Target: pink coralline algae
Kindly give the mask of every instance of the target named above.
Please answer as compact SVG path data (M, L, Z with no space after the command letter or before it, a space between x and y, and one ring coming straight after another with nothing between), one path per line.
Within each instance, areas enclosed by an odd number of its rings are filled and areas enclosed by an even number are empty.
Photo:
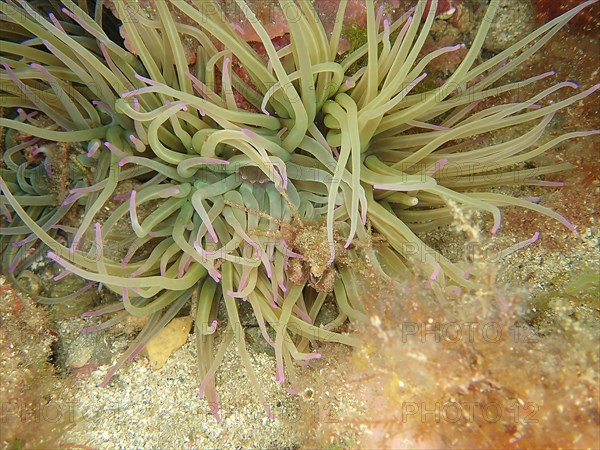
M277 1L268 1L250 0L246 2L250 9L255 13L271 39L284 37L289 31L284 12ZM215 0L221 11L217 11L213 5L208 4L203 12L207 15L223 14L231 26L245 41L260 43L260 38L234 0ZM332 31L341 0L314 0L313 6L327 33ZM347 2L344 17L344 24L349 27L366 27L366 6L364 0L343 0ZM381 13L394 19L414 5L415 1L398 0L386 1L382 0L376 2ZM194 64L196 60L196 50L197 44L193 38L183 37L183 43L188 64ZM461 0L441 0L438 6L436 14L451 15ZM152 21L155 17L155 0L138 0L137 4L141 10L145 11L148 20ZM193 25L193 21L176 8L168 4L177 22L186 25ZM130 42L122 26L121 32L127 50L135 54L136 50ZM122 20L113 4L112 0L104 0L105 6L110 9L116 17ZM349 51L350 43L347 39L339 51Z

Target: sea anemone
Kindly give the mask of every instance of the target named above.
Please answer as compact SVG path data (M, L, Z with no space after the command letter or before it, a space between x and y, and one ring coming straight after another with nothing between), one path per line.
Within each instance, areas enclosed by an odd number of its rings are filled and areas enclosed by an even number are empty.
M486 103L486 99L529 91L536 81L555 75L552 71L518 82L499 82L555 35L576 14L597 0L584 2L498 54L481 62L480 51L499 4L492 0L465 57L449 77L436 85L427 81L426 67L434 59L463 48L463 44L441 48L424 56L420 54L435 17L437 1L423 2L392 22L372 0L366 0L367 42L343 57L337 56L346 2L340 2L333 30L328 35L310 1L279 0L288 23L290 43L278 50L245 0L235 2L260 38L266 58L248 44L213 1L156 1L151 15L136 3L113 0L128 50L110 39L102 22L102 1L90 12L86 2L61 1L62 7L49 13L45 2L0 2L2 30L0 90L5 114L0 120L4 133L0 188L2 268L12 277L44 254L64 269L56 278L78 275L89 282L79 291L62 298L39 298L42 303L66 302L98 283L122 296L122 301L88 312L87 316L113 315L108 320L85 331L104 329L130 315L149 317L138 337L108 373L104 385L125 361L133 359L156 334L187 305L193 302L202 391L218 416L214 377L227 346L234 341L253 388L270 415L248 353L238 310L240 302L249 302L265 340L275 349L278 382L293 370L292 360L307 361L321 356L313 351L318 340L357 346L356 337L339 329L348 319L355 322L367 319L360 293L360 279L369 278L374 286L397 282L410 271L423 275L429 287L442 294L455 286L474 290L479 284L455 264L424 244L415 233L447 225L453 220L453 204L493 216L492 234L501 226L500 206L520 206L551 217L574 229L563 216L530 200L488 191L495 186L550 184L535 177L569 168L567 163L529 169L519 166L568 139L587 136L598 131L579 131L542 139L555 113L597 91L599 84L583 90L566 80L514 103ZM314 322L329 294L333 292L340 315L330 324L317 328ZM490 144L490 134L516 125L525 130L519 137ZM215 319L221 301L226 306L227 324L221 327ZM184 41L195 45L195 64L189 66ZM551 102L558 90L576 89L576 94ZM215 356L213 340L218 328L225 334ZM504 253L536 240L538 235Z

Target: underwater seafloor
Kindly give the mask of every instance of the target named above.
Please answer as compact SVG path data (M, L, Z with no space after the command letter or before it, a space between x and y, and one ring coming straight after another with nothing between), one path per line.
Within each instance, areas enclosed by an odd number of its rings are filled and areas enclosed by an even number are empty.
M489 290L440 301L415 281L402 289L365 293L375 304L372 324L357 331L365 343L355 351L336 345L321 346L322 359L299 369L291 394L275 381L275 359L252 325L247 335L259 380L276 420L267 419L253 392L234 350L230 348L216 376L222 422L217 424L206 401L200 400L194 335L158 369L153 368L157 361L142 354L121 369L104 389L98 386L115 359L128 346L140 325L133 320L97 333L81 334L79 330L90 323L79 315L88 308L90 298L70 307L41 308L13 289L0 277L2 409L2 448L154 448L159 449L254 448L522 448L527 447L600 448L599 362L600 310L600 229L598 225L600 138L593 136L568 141L542 157L573 163L576 169L546 178L567 183L564 187L516 187L519 195L542 196L542 203L562 213L577 226L574 233L548 218L515 208L504 210L502 230L492 241L486 221L457 212L456 227L421 236L425 242L454 260L472 258L475 269L489 275ZM567 27L519 70L518 79L553 69L557 77L589 86L600 81L600 18L592 17L585 26ZM516 36L536 26L535 14L528 2L506 0L486 48L495 52ZM600 100L597 94L557 115L552 129L600 129ZM541 240L501 261L494 260L495 250L529 238L541 230ZM333 306L324 311L323 323L332 320L337 314ZM31 273L28 282L34 287L39 280Z

